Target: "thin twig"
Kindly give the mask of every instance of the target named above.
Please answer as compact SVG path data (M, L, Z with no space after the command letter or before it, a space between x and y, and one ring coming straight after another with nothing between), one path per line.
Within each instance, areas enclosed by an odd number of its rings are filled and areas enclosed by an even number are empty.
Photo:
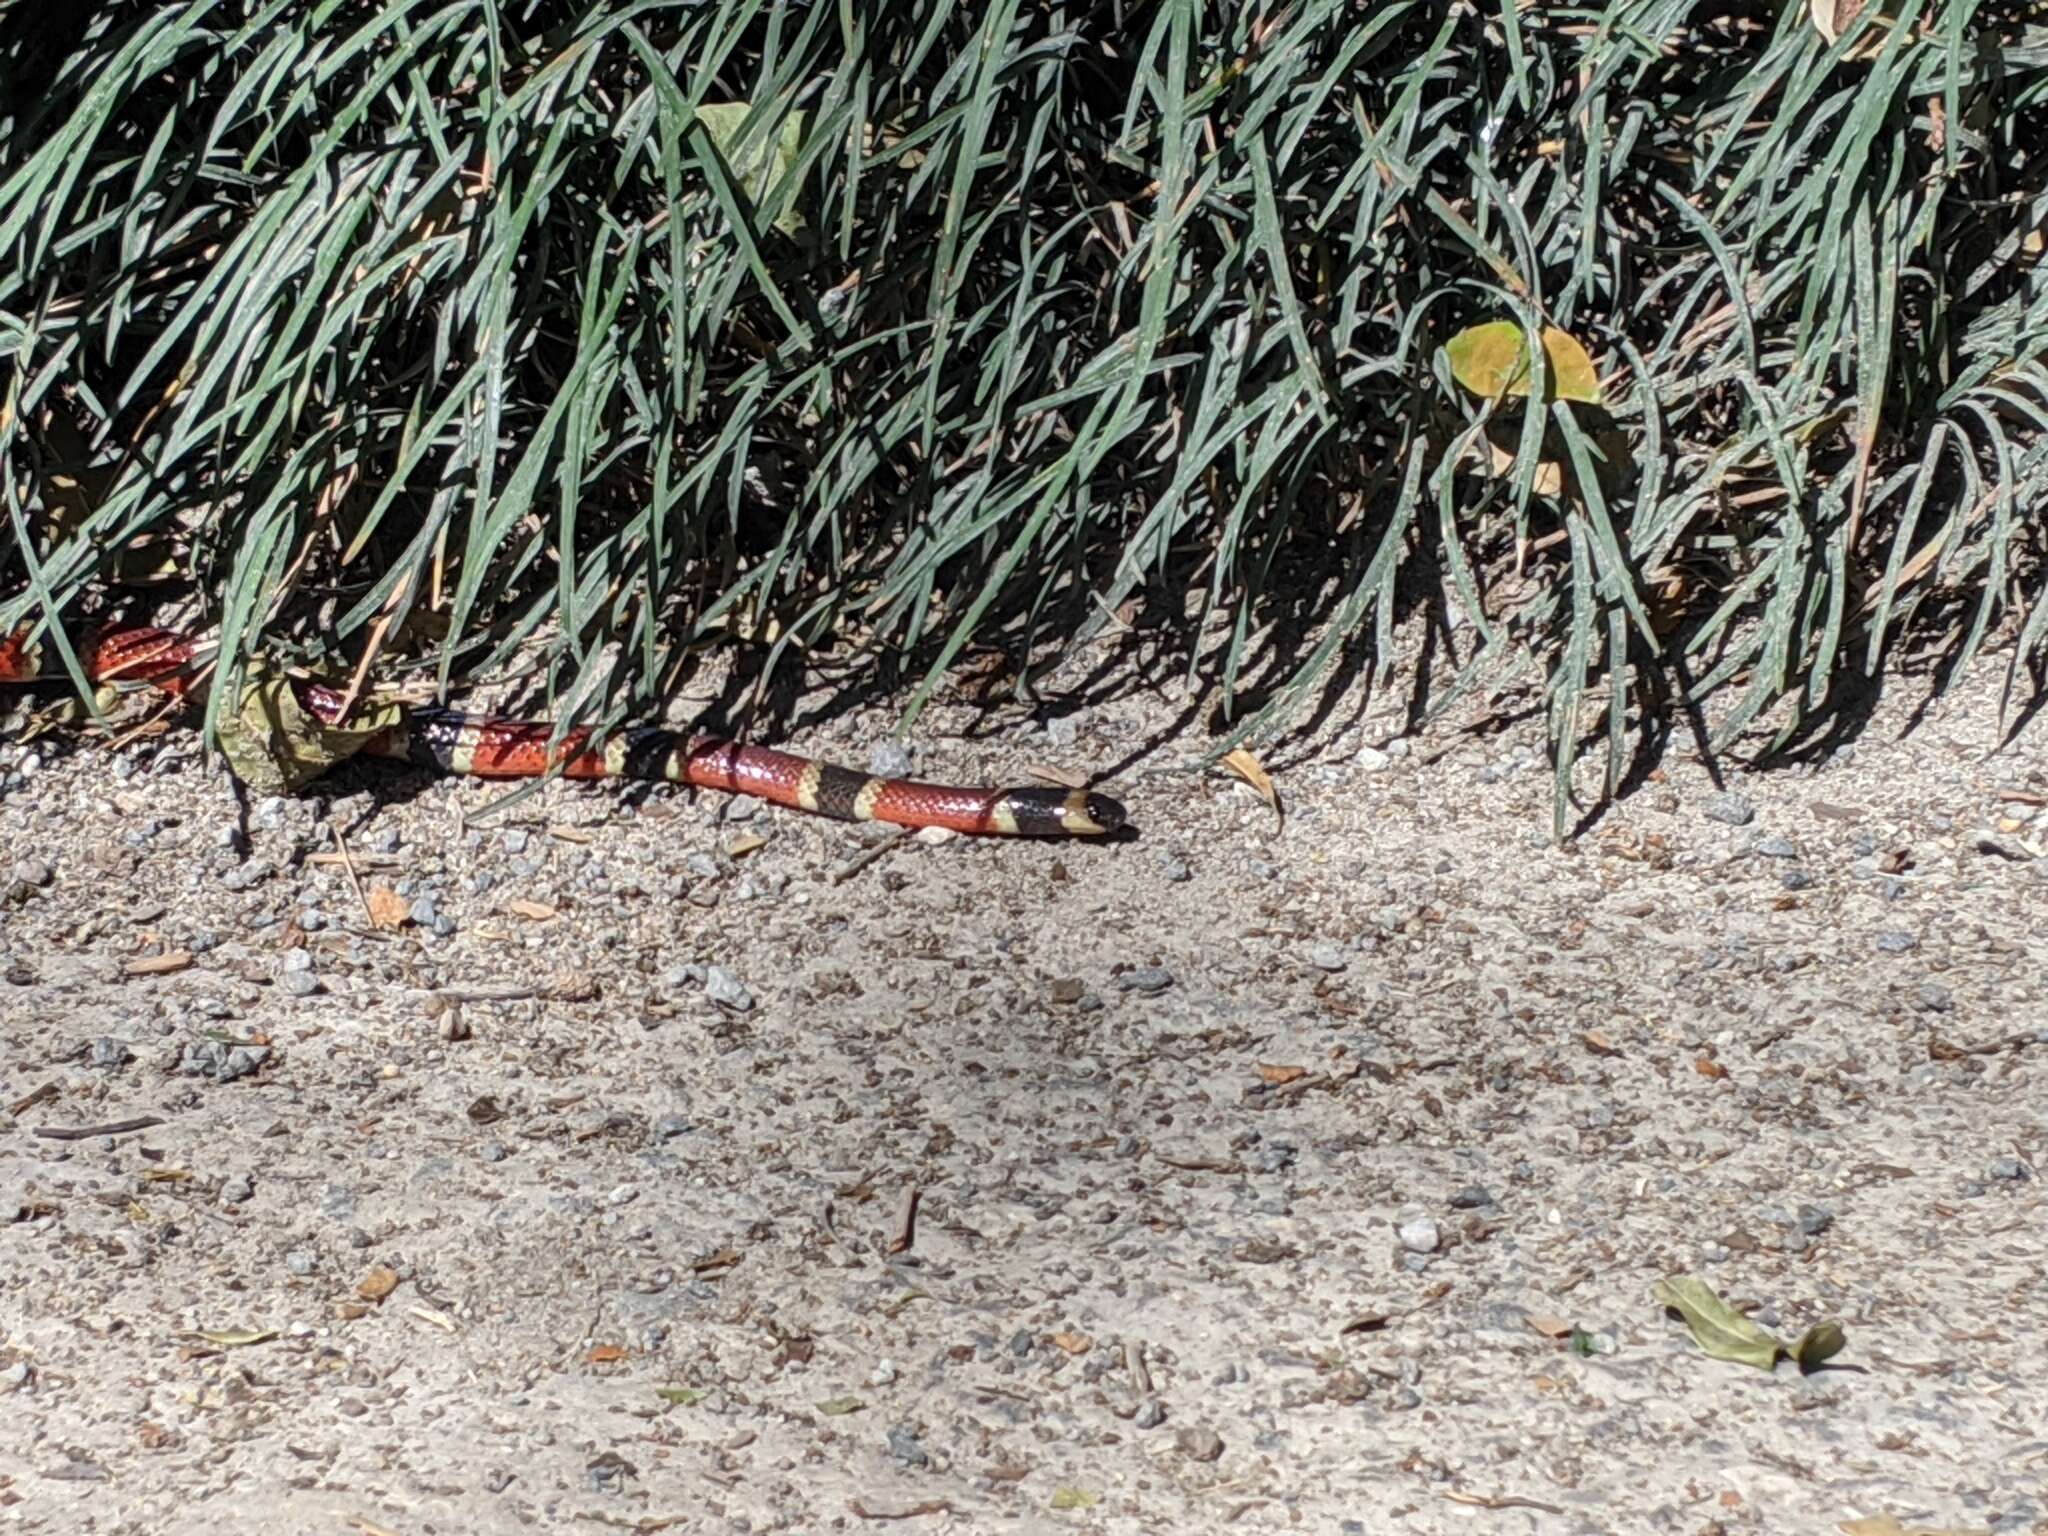
M899 828L891 836L860 852L835 871L832 878L834 884L842 883L903 844L911 829Z
M375 915L368 903L366 893L357 874L352 857L347 849L338 826L330 822L329 829L347 877L358 898L366 920L373 929L378 926Z
M33 1134L50 1139L69 1141L90 1139L95 1137L118 1135L150 1128L166 1123L161 1116L142 1116L100 1125L76 1127L34 1127Z

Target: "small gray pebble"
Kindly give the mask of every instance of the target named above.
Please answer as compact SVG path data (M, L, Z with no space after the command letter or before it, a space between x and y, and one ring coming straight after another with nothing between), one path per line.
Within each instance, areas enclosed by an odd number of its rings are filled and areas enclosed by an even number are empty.
M1807 871L1795 868L1784 871L1781 875L1779 882L1782 888L1788 891L1797 891L1810 888L1814 883L1813 878Z
M869 772L876 776L887 778L908 777L913 770L913 759L907 748L899 742L886 741L876 745L871 751L869 761Z
M410 921L419 926L432 928L440 914L438 910L438 897L436 893L429 891L421 894L413 902L409 910Z
M887 1439L892 1455L905 1466L916 1467L929 1466L930 1456L920 1443L911 1427L906 1424L899 1424L888 1428Z
M1922 1012L1948 1012L1954 1008L1954 998L1949 988L1937 982L1928 981L1920 984L1916 993L1914 1006Z
M513 828L504 832L501 840L503 848L508 854L517 855L525 853L529 845L530 835L526 829Z
M715 858L701 851L690 854L685 860L685 867L693 874L703 878L716 877L721 871Z
M1176 1442L1180 1450L1192 1460L1203 1463L1213 1462L1219 1459L1225 1448L1222 1438L1212 1429L1205 1426L1195 1426L1181 1429L1176 1436Z
M1450 1196L1448 1203L1452 1209L1482 1209L1496 1204L1490 1190L1481 1185L1471 1183Z
M234 1205L243 1204L253 1198L254 1192L253 1180L248 1174L238 1174L227 1179L222 1186L221 1197L223 1203Z
M689 1133L693 1129L690 1120L682 1114L672 1113L664 1115L657 1120L654 1129L655 1137L660 1140L674 1139Z
M1030 1329L1020 1329L1013 1334L1009 1342L1009 1346L1013 1355L1021 1357L1029 1355L1035 1346L1035 1336Z
M1341 946L1331 943L1321 943L1312 947L1308 954L1309 963L1317 968L1327 972L1339 972L1345 969L1348 959Z
M33 1374L32 1368L27 1361L20 1361L0 1372L0 1389L12 1391L24 1389L29 1383Z
M314 959L311 951L304 948L288 950L280 962L280 971L286 974L313 970Z
M1159 862L1164 879L1170 883L1182 883L1192 878L1189 866L1179 858L1169 855L1162 855Z
M54 871L47 861L40 859L23 859L13 866L13 878L29 886L39 888L49 886L54 881Z
M2023 1162L2016 1157L2008 1155L1997 1158L1990 1163L1987 1171L1990 1177L1997 1180L2020 1181L2029 1177L2029 1170Z
M228 891L241 892L269 879L272 873L271 866L265 861L257 860L235 866L221 876L220 883Z
M387 825L379 830L370 840L367 846L370 851L377 854L388 855L397 853L401 845L401 833L395 825Z
M1067 715L1046 720L1045 731L1050 746L1063 750L1072 748L1077 738L1079 721L1075 716Z
M1248 859L1248 866L1252 873L1262 878L1270 880L1278 878L1280 873L1278 867L1269 861L1258 858Z
M1709 819L1733 826L1744 826L1754 819L1754 806L1747 797L1733 792L1723 792L1711 796L1702 804L1701 813Z
M1797 1223L1801 1232L1810 1237L1820 1236L1832 1227L1835 1219L1833 1212L1829 1208L1803 1203L1797 1211Z
M1762 857L1787 859L1797 857L1799 849L1788 839L1777 834L1763 839L1756 845L1755 852Z
M704 985L706 996L715 1003L741 1013L749 1011L754 1007L754 999L743 983L730 971L718 964L707 967Z
M1878 950L1887 953L1903 953L1917 948L1918 940L1913 934L1898 930L1888 930L1878 934L1875 942Z
M1139 1409L1133 1421L1139 1429L1150 1429L1157 1428L1165 1422L1167 1415L1163 1404L1156 1398L1147 1400Z
M292 970L287 972L279 979L284 991L294 996L305 997L313 995L322 990L322 982L308 970Z
M1294 1164L1298 1155L1298 1149L1292 1144L1282 1141L1274 1141L1259 1145L1256 1155L1262 1171L1270 1174L1284 1171Z
M505 1147L500 1143L494 1141L485 1144L482 1150L482 1155L485 1161L495 1163L504 1161L508 1155Z
M133 1059L133 1053L125 1043L112 1037L103 1036L95 1040L90 1051L89 1061L92 1068L117 1069Z
M286 1265L291 1273L301 1277L311 1275L317 1267L317 1258L310 1249L294 1249L286 1254Z
M1133 969L1117 977L1117 985L1124 990L1152 994L1159 993L1171 986L1174 979L1170 972L1160 967L1149 966Z

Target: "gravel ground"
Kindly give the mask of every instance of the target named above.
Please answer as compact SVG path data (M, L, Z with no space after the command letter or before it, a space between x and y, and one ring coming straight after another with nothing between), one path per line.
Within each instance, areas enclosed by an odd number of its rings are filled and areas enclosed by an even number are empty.
M1909 1526L2048 1533L2048 1092L2048 774L2037 741L1993 756L1995 665L1904 734L1914 701L1897 690L1849 754L1717 787L1684 750L1569 849L1551 848L1539 719L1392 741L1356 723L1279 764L1286 826L1241 785L1149 774L1179 760L1169 703L1141 696L1042 721L939 711L916 763L933 778L1015 777L1029 762L1116 766L1138 829L1106 845L899 841L713 795L552 785L495 812L505 788L350 766L317 794L247 808L181 729L121 750L0 745L0 1526L41 1532L197 1532L794 1531L1790 1532L1889 1514ZM1831 1369L1768 1373L1707 1358L1651 1291L1692 1271L1785 1338L1833 1316L1849 1341ZM875 710L797 743L863 764L889 717ZM157 1124L66 1140L35 1134L141 1118Z

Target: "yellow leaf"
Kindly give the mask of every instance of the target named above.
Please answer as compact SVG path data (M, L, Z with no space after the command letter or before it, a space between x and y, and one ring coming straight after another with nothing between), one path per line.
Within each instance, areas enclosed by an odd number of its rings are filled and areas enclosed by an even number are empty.
M1277 815L1283 814L1276 787L1271 777L1253 753L1243 747L1229 753L1222 761L1224 767L1256 790Z
M1515 321L1498 321L1471 327L1451 338L1445 347L1455 378L1475 394L1487 399L1529 395L1531 358L1525 330ZM1543 334L1551 397L1599 405L1603 399L1597 372L1584 346L1557 327L1545 327Z
M344 725L329 725L308 711L301 703L289 678L252 660L246 669L244 690L233 711L224 710L217 726L218 743L238 779L254 791L264 794L290 794L401 723L403 710L395 703L359 705Z

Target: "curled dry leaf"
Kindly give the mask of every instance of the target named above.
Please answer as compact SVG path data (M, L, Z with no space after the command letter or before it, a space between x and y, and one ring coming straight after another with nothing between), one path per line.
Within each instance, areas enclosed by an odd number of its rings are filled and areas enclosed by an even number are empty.
M1237 748L1222 758L1222 766L1256 790L1278 817L1284 815L1276 787L1271 776L1251 751L1245 748Z
M1087 1353L1093 1346L1093 1339L1082 1333L1071 1331L1064 1331L1051 1335L1051 1341L1064 1352L1071 1356L1077 1356Z
M396 1271L389 1266L379 1265L369 1271L356 1287L357 1295L367 1301L378 1302L389 1296L400 1283L400 1278Z
M1774 1367L1782 1346L1777 1339L1722 1299L1707 1283L1691 1275L1657 1281L1653 1294L1665 1306L1680 1313L1697 1343L1713 1358L1751 1365L1768 1372Z
M1840 1323L1829 1319L1807 1330L1794 1346L1788 1346L1723 1300L1707 1283L1691 1275L1658 1281L1654 1291L1658 1300L1684 1318L1695 1340L1711 1357L1752 1365L1766 1371L1773 1370L1780 1355L1792 1359L1802 1372L1810 1371L1845 1348L1846 1337Z
M252 661L245 670L246 685L234 710L223 710L216 726L218 743L240 781L259 794L290 794L402 722L402 706L393 702L358 707L347 722L334 726L309 713L299 701L290 678Z
M370 886L366 894L365 902L372 925L380 929L396 929L406 924L410 918L411 904L388 885L377 883Z
M195 961L191 952L178 948L158 955L142 957L128 962L123 967L124 973L130 976L143 977L170 974L188 969Z
M1258 1074L1266 1083L1277 1085L1282 1085L1296 1081L1305 1076L1308 1069L1294 1065L1276 1065L1260 1064L1257 1068Z

